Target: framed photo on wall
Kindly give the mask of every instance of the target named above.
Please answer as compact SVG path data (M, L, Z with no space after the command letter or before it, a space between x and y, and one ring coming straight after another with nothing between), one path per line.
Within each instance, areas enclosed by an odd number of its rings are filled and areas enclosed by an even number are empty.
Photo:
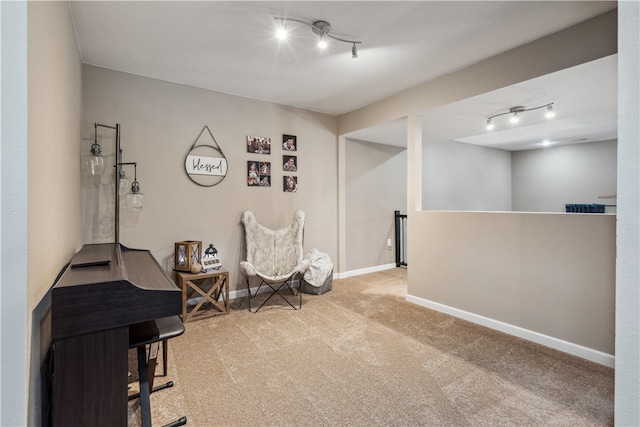
M284 176L283 179L283 191L286 192L297 192L298 186L297 188L298 182L297 176Z
M258 185L261 187L271 187L271 162L259 162L259 181Z
M262 187L270 187L271 185L271 177L268 175L261 175L260 177L259 186Z
M247 162L247 186L271 187L271 162L263 162L251 160Z
M258 186L259 180L259 162L255 161L247 161L247 186Z
M247 145L247 152L255 154L267 154L267 155L271 153L271 139L268 137L262 137L258 136L248 135L246 143Z
M284 151L297 151L297 138L295 135L291 135L283 134L283 145L282 147Z
M271 174L271 162L259 162L259 175L266 175L270 176Z
M283 171L288 172L296 172L297 170L297 156L287 155L283 155Z

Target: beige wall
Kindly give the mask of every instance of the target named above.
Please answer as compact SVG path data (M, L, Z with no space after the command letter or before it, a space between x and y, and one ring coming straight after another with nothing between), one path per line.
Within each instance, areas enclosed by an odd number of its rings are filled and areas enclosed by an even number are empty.
M144 207L134 227L121 226L120 239L125 246L148 249L162 262L173 254L174 242L187 239L202 240L204 245L212 243L219 251L223 265L231 274L231 290L244 287L244 281L238 274L238 263L244 257L240 216L245 209L252 209L261 223L272 228L286 226L296 209L306 211L305 253L315 248L328 254L335 261L337 257L337 142L335 117L191 87L84 65L82 138L92 138L94 122L110 125L122 124L121 140L124 162L137 162L138 179L145 195ZM209 127L228 160L228 174L220 184L212 187L201 187L190 181L184 171L184 158L205 124ZM292 134L298 137L298 192L294 194L282 192L282 134ZM247 187L247 160L271 161L273 186L269 188ZM270 137L273 142L272 152L269 156L246 153L246 135ZM82 147L85 153L90 149L88 143ZM107 137L108 132L98 131Z
M49 303L43 301L57 274L80 246L80 163L79 158L81 102L81 64L69 8L67 2L28 2L28 224L27 245L28 249L27 272L28 305L27 330L31 332L30 341L31 353L29 383L29 425L39 425L40 412L40 363L48 342L49 331L45 327L41 332L40 325ZM41 336L43 340L43 348L39 348Z
M445 212L422 212L423 153L422 128L415 115L422 111L612 54L617 52L617 15L614 11L430 82L422 86L339 117L339 133L345 133L407 115L408 173L407 179L408 249L408 300L461 316L469 314L470 320L487 323L491 327L507 326L510 333L526 331L526 337L609 365L613 364L614 327L613 323L615 278L615 218L603 216L590 217L586 220L566 214L530 216L517 213ZM596 257L580 258L572 242L594 243ZM589 277L598 278L598 287L592 282L587 282L597 293L597 299L585 300L580 283ZM552 304L543 309L528 302ZM601 321L594 330L590 320L595 318ZM587 313L579 303L595 310Z
M410 217L412 238L419 235L421 239L409 239L409 262L411 278L409 292L411 296L521 328L611 355L614 351L615 245L615 215L445 212L416 212ZM419 242L437 242L437 244L425 245Z
M394 210L398 210L405 214L406 204L406 165L407 157L405 148L387 145L351 140L347 140L346 149L346 199L346 228L346 265L344 270L350 271L394 264L395 256ZM392 240L392 248L387 247L388 238Z
M420 204L408 206L408 253L409 277L408 298L415 302L449 312L613 367L613 348L615 337L613 318L615 308L612 298L615 292L615 217L594 216L584 220L582 216L508 213L488 213L420 212ZM544 57L546 67L559 69L567 63L567 45L572 46L572 55L577 60L594 59L590 36L608 40L614 51L603 50L599 53L615 54L616 27L603 19L607 17L615 19L615 15L606 14L601 17L551 36L525 47L525 52L534 45L541 49L547 42ZM521 79L530 78L532 69L538 69L541 56L523 56L519 48L494 58L486 59L480 68L473 67L446 77L464 87L463 82L477 81L479 89L484 85L483 72L499 66L506 85ZM410 150L409 163L417 166L409 172L408 183L416 183L415 177L422 176L422 164L415 163ZM583 283L590 283L588 291L597 291L595 300L585 299ZM590 247L596 258L575 256ZM575 39L577 28L586 37L583 41ZM506 59L518 60L517 65L510 66ZM597 286L585 278L598 278ZM469 299L470 294L480 299L472 303ZM467 90L472 91L477 86L466 84ZM594 326L591 319L597 319L601 322ZM414 188L415 194L421 194L421 188ZM585 311L581 304L585 304L592 311ZM477 79L470 79L475 72ZM450 247L451 241L458 244Z
M616 341L618 348L616 359L616 420L623 425L635 425L638 420L638 331L637 327L638 311L638 196L637 192L638 180L638 101L637 97L638 73L638 4L634 2L620 2L624 60L620 76L626 79L620 88L622 105L630 108L622 111L619 163L618 195L622 203L618 210L619 240L617 292L619 300L617 313L620 333ZM36 200L37 209L29 206L29 227L39 228L45 232L45 237L28 238L30 271L24 282L17 280L14 284L28 283L29 301L38 299L37 295L45 289L55 276L37 272L33 263L40 250L36 245L52 235L58 238L59 228L68 232L57 242L44 242L49 251L42 265L50 273L67 261L76 244L80 232L68 224L79 224L79 190L67 175L79 175L76 146L74 153L65 158L53 175L44 180L35 178L40 176L37 168L29 167L29 191L37 187L42 194L46 188L69 202L59 215ZM78 139L62 137L58 128L40 130L48 133L45 138L36 139L32 137L39 127L37 123L48 115L75 115L79 81L74 70L61 71L60 64L51 68L33 69L29 62L30 84L37 73L54 84L69 85L68 91L59 102L54 102L53 87L41 89L49 94L43 97L47 111L31 104L41 102L36 95L35 89L29 86L29 153L41 149L55 157L54 151L67 149L66 144L78 143ZM53 58L54 62L74 62L71 46L76 44L68 39L73 30L66 13L58 15L67 4L62 2L53 4L29 2L29 61L37 59L36 48L45 56L48 51L57 55L59 50L65 54L62 58ZM28 397L20 394L29 371L25 372L22 366L7 366L3 363L3 371L2 382L2 419L23 420L22 403L28 402L31 411L39 405L31 387ZM402 98L409 95L403 93L400 97L376 106L371 114L366 110L357 112L357 120L349 121L349 127L356 129L384 121L380 116L399 117L403 115ZM23 327L34 308L31 303L24 318L13 319L19 326L8 330L2 325L3 332L11 331L14 336L2 335L2 350L8 350L11 343L24 342ZM20 18L14 7L28 7L20 2L2 2L3 20ZM3 309L9 306L23 306L22 294L3 292ZM409 148L409 176L414 175L415 158L420 157L420 149ZM596 31L593 51L595 56L601 56L598 38L610 46L610 40ZM3 264L2 269L4 279L8 275L15 276L17 268ZM411 207L419 197L410 184L408 198ZM427 102L447 97L428 97L418 88L415 99L428 98ZM83 122L83 136L88 135L93 116ZM21 225L14 219L3 216L3 227L14 225ZM13 106L3 105L3 118L11 117ZM3 155L7 153L6 128L3 123ZM4 84L7 70L15 65L2 62ZM95 118L101 121L116 120L112 115ZM21 422L17 424L38 425L31 414L28 423ZM567 50L567 60L574 61L575 54ZM18 395L11 401L6 397L7 391ZM7 26L4 20L2 30L4 43ZM62 181L60 185L50 185L54 179ZM13 353L22 354L19 348L11 348ZM3 362L7 361L9 352L3 353ZM440 94L447 92L446 80L442 90ZM532 69L532 74L543 74L537 69ZM10 56L3 49L3 59ZM9 208L3 203L3 214ZM19 44L21 40L12 40L12 44ZM543 52L537 56L543 58L547 54ZM4 90L2 96L4 101L7 95ZM44 167L42 158L37 163ZM3 249L5 243L6 233L3 237ZM34 28L33 23L38 22L38 27ZM43 223L49 225L44 231Z

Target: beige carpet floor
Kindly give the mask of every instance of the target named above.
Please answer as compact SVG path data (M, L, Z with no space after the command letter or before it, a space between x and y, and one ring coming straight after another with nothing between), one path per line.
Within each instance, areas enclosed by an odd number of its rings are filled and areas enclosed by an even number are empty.
M331 292L319 296L304 294L302 310L295 311L280 304L269 305L257 313L248 313L244 301L235 301L231 314L187 323L185 334L169 342L169 378L177 383L174 387L151 395L154 425L163 425L185 414L190 427L214 426L613 426L614 373L612 369L406 302L406 269L394 269L335 281ZM129 405L129 426L139 425L139 405L132 401ZM166 381L165 377L157 377L157 384Z

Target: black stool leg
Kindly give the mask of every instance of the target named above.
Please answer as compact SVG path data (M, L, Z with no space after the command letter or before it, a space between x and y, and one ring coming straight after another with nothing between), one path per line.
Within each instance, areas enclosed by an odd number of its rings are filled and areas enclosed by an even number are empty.
M185 417L181 417L181 418L171 423L165 425L162 427L176 427L184 425L188 424L187 423L187 418Z
M140 396L142 427L152 427L151 420L150 395L149 381L148 376L146 356L146 347L144 346L137 347L138 365L139 376Z
M140 391L137 395L129 396L129 401L139 396L142 427L152 427L152 422L150 402L150 394L155 391L174 386L172 380L162 385L154 387L155 372L160 343L163 345L163 358L166 363L167 351L167 339L181 335L184 331L184 326L178 315L130 325L129 329L129 347L137 350ZM166 425L166 427L175 427L184 425L188 422L186 416ZM164 374L167 375L166 364L164 364ZM147 345L149 345L149 354L147 355Z

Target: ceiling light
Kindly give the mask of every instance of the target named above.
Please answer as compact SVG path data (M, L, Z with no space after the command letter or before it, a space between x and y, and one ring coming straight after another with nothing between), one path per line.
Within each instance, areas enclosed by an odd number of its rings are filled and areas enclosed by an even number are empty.
M554 117L555 116L555 112L553 110L553 104L549 104L547 107L547 111L545 115L546 118L550 119Z
M321 33L320 36L320 40L318 43L318 47L322 49L325 49L328 45L326 38L326 34L325 33Z
M284 23L277 29L276 36L281 40L286 40L288 35L288 33Z
M541 142L542 147L543 146L549 146L553 143L550 140L546 139Z
M357 47L356 45L361 43L361 41L347 39L330 34L331 26L327 21L321 20L315 21L311 23L295 18L279 17L275 17L274 20L282 22L282 27L278 31L278 37L284 28L284 21L288 21L300 23L309 26L314 34L321 36L317 46L323 49L327 47L328 38L346 43L352 44L352 58L358 58Z
M507 115L511 115L509 121L513 124L517 124L519 120L522 113L543 108L547 108L547 111L545 115L547 118L551 118L555 116L553 109L553 103L550 103L539 106L530 108L526 108L523 106L518 106L512 107L507 111L495 114L487 118L487 124L486 129L489 130L493 129L494 127L493 119L500 116Z
M487 121L486 130L491 130L495 127L491 120L491 118L488 118Z

